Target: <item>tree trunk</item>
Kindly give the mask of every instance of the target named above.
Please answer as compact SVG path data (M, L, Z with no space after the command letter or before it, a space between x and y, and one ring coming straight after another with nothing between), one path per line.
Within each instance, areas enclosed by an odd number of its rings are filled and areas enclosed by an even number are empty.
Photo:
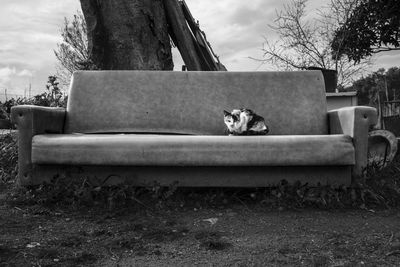
M82 9L87 25L89 54L92 61L99 69L112 70L131 70L135 69L158 70L173 70L173 65L171 48L163 2L162 0L80 0Z

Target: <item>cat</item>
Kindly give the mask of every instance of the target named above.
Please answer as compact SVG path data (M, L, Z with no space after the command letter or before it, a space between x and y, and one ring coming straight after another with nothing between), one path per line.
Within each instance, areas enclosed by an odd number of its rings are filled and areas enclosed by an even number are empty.
M264 118L258 115L250 109L246 109L242 108L243 109L235 109L231 112L224 110L224 121L226 125L228 134L231 135L265 135L269 133L269 129L265 122Z

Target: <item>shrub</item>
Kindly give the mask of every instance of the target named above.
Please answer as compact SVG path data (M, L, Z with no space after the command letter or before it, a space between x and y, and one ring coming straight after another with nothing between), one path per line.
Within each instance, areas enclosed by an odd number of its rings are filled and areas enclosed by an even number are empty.
M6 109L0 101L0 119L7 119L8 121L9 117L9 113L7 113Z
M0 135L0 183L14 183L17 173L17 163L18 159L17 146L17 137L15 133L10 133L8 134Z
M12 98L8 100L3 103L0 102L0 119L10 119L11 107L18 105L34 105L50 107L66 107L68 97L63 93L59 87L59 82L57 81L58 77L53 75L48 77L48 81L46 85L46 91L41 94L36 95L30 98Z
M67 102L67 98L62 92L59 87L58 88L59 83L56 76L49 76L48 79L49 79L46 85L46 90L44 93L37 95L30 99L28 99L27 104L38 105L38 106L57 107L66 107Z

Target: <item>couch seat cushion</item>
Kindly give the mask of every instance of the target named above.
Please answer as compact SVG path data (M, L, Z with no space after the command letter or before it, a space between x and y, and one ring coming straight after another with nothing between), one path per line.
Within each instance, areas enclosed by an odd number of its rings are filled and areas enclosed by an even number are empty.
M191 135L116 134L46 134L33 136L32 153L32 162L36 164L98 165L112 165L121 166L125 165L150 166L261 166L352 165L355 163L354 149L351 137L342 135L250 136L213 136Z

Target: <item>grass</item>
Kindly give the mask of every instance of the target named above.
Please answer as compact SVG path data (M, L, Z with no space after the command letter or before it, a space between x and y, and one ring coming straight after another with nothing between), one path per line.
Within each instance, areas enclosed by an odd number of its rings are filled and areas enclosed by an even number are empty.
M17 148L17 133L8 133L6 134L0 134L0 183L7 184L11 184L15 182L15 178L17 174L17 161L18 157Z
M55 177L51 182L38 186L14 189L11 193L13 199L22 202L50 205L61 205L78 208L82 206L98 206L107 207L111 209L116 206L135 204L149 209L163 206L180 207L185 205L204 206L223 206L229 203L238 203L244 205L258 204L278 208L300 209L310 207L329 209L354 208L355 207L364 209L382 207L396 207L400 205L400 156L398 155L390 164L381 170L378 165L368 167L368 176L365 183L350 187L333 188L329 186L312 187L301 183L289 184L283 181L275 187L242 189L232 188L197 188L193 189L179 188L174 184L169 187L163 187L155 186L147 188L139 188L127 185L113 186L104 186L92 185L89 180L72 181L66 177ZM0 183L11 186L15 184L15 179L17 172L17 137L16 133L0 135Z

